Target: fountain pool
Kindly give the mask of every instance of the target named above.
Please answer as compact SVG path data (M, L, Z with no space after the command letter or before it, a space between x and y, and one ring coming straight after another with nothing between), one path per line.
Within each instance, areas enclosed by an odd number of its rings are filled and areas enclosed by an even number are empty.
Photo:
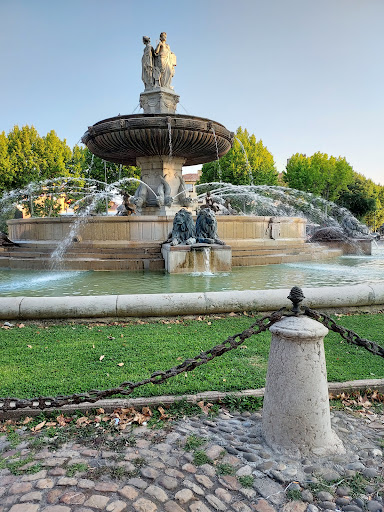
M250 267L235 267L231 272L179 274L167 274L163 272L85 271L50 272L44 271L6 270L0 269L0 297L13 297L17 296L40 297L107 295L178 293L210 292L290 288L293 284L303 287L333 287L371 282L384 283L384 241L373 247L372 256L359 255L343 256L327 261L312 261Z

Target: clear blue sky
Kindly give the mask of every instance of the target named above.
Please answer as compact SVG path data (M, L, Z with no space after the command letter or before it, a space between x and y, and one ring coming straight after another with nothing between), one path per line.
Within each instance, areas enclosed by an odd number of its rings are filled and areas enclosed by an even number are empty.
M161 31L166 31L171 48L178 58L173 85L180 98L178 112L207 117L222 123L233 132L240 125L261 139L274 156L279 171L283 170L287 158L297 152L312 154L316 151L345 157L355 170L384 185L384 66L384 0L26 0L0 0L0 131L10 132L14 125L33 124L42 136L52 129L71 146L77 143L89 125L111 116L134 113L143 87L141 77L142 35L149 35L154 46Z

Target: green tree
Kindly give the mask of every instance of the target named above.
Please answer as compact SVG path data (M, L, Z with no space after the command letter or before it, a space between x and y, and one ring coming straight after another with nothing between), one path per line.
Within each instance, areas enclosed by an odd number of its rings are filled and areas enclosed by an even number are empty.
M354 173L354 181L346 187L348 188L342 191L336 203L346 208L352 212L357 217L362 220L364 216L377 210L377 199L374 184L371 180L367 180L362 174Z
M289 159L283 176L285 181L290 188L301 190L322 196L325 200L336 201L343 190L347 190L347 186L353 182L354 176L353 169L344 157L336 157L318 152L310 157L297 153Z
M8 139L4 131L0 135L0 193L4 191L9 189L12 182L13 176L10 159L8 151Z
M202 169L202 173L199 183L206 183L220 181L237 185L263 184L272 185L278 185L278 176L272 154L268 150L263 144L261 140L257 141L255 135L250 135L247 130L239 127L237 131L233 146L228 153L217 161L211 162L203 165Z
M31 183L62 176L69 176L71 172L69 165L72 157L72 152L65 140L61 140L52 129L46 136L40 137L36 129L32 126L24 125L21 129L16 125L9 133L6 138L4 133L0 139L0 165L4 166L7 172L2 173L0 180L0 188L8 190L13 189L22 188Z
M95 156L89 151L87 147L74 146L72 154L72 167L74 172L79 173L80 176L91 179L110 184L118 181L124 178L133 178L140 179L141 172L139 167L131 166L126 166L104 161L100 158ZM134 180L122 184L121 188L132 195L138 186L138 182ZM103 187L100 183L99 188Z

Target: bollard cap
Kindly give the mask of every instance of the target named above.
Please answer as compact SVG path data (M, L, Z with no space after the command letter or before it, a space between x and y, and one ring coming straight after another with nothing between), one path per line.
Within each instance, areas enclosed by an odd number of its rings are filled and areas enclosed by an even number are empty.
M305 316L288 316L290 317L285 317L270 327L269 331L277 336L292 340L292 341L296 340L305 341L305 340L312 341L316 339L324 338L329 331L324 325L312 319Z

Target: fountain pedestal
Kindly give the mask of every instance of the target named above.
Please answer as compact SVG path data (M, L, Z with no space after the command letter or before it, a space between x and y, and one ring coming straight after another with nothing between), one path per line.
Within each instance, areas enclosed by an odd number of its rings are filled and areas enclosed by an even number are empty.
M232 251L230 246L224 245L199 243L191 245L181 245L173 246L170 244L163 244L162 249L162 253L165 263L165 269L168 273L217 272L222 272L231 271L232 267Z
M140 94L140 106L143 110L145 114L175 114L176 110L177 103L179 102L180 97L171 90L164 88L156 88L144 92Z
M147 185L142 185L136 193L133 200L136 204L141 214L162 216L167 215L174 215L180 208L189 206L192 201L188 196L182 174L182 167L185 162L185 158L177 157L171 158L167 155L162 155L158 156L144 157L137 158L137 164L141 169L141 179Z

